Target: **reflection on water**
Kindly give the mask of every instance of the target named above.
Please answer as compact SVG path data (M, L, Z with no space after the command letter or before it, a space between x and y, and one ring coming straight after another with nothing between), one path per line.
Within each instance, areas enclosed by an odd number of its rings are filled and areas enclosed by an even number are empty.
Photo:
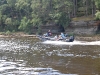
M100 41L94 42L87 42L87 43L81 42L80 41L68 44L68 43L61 44L61 42L55 42L55 43L59 43L59 45L55 44L54 46L54 41L53 44L50 44L50 40L48 44L47 43L43 43L37 39L29 38L0 38L0 75L99 75L100 73L100 46L96 43ZM87 44L89 45L84 45ZM93 44L94 43L96 44Z

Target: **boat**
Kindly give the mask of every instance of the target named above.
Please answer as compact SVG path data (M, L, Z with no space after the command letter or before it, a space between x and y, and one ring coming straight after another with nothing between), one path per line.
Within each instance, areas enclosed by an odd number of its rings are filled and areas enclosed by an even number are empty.
M45 41L49 41L47 40L52 41L58 41L69 42L73 42L74 40L74 36L72 36L68 37L68 36L64 38L63 39L60 35L61 38L58 38L56 34L56 36L47 36L41 35L37 35L37 36L40 40L44 42Z

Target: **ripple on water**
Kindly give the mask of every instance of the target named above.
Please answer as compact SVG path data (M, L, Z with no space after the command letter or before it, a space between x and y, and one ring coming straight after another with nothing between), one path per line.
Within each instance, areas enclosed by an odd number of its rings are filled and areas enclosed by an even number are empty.
M0 60L0 74L7 75L16 75L14 74L23 75L21 74L26 75L78 75L76 74L63 74L58 71L59 70L55 70L51 68L45 68L39 67L35 68L37 67L34 68L26 67L26 65L22 66L21 64L25 63L24 62L23 60L18 60L14 62L4 60Z
M4 40L0 40L0 50L18 50L25 49L29 48L29 45L27 44L19 44L18 42L14 42L9 40L9 41Z
M47 66L52 66L51 63L52 65L52 56L53 58L53 62L54 60L53 64L54 63L56 62L55 66L53 67L59 67L60 64L65 66L65 63L66 65L67 61L71 61L71 57L76 57L72 59L74 59L78 57L85 57L97 58L100 57L99 53L98 52L100 47L98 47L98 50L96 46L95 45L94 48L90 46L84 46L87 45L93 45L98 43L96 42L90 42L92 43L76 41L74 43L70 42L72 43L65 43L59 42L59 45L58 42L54 42L53 43L54 43L52 46L52 42L51 43L50 41L51 45L49 44L45 44L49 42L43 43L38 43L32 44L35 42L32 42L32 43L28 40L23 41L17 40L16 41L12 39L13 40L0 40L0 53L1 59L5 59L4 60L0 60L0 74L3 75L78 75L76 74L62 74L62 73L58 71L62 69L62 68L58 70L52 69L54 68L48 68ZM41 63L45 58L45 62L43 62L44 64L47 60L48 62L48 58L51 58L50 61L50 65L49 63L45 63L48 64L46 67L43 67L44 66L46 66L45 65ZM75 45L82 45L81 47L79 46L78 47ZM93 50L94 52L95 47L96 47L96 49L94 53ZM23 59L21 60L15 60L17 59ZM40 67L35 67L33 66L37 66L37 65ZM64 73L67 73L65 69ZM93 49L89 51L88 49ZM98 54L98 56L96 57L96 54ZM58 44L56 45L54 44L56 43ZM90 54L93 52L94 54ZM32 63L32 65L30 64L28 63ZM40 66L42 65L42 67L41 68ZM64 59L64 61L61 60ZM73 65L72 67L74 68ZM80 71L76 72L77 73ZM99 41L98 44L99 45ZM27 56L28 54L28 58ZM32 58L32 62L31 60ZM39 64L40 61L40 65ZM80 67L79 69L81 69ZM34 61L36 62L33 62ZM72 69L71 70L72 72Z

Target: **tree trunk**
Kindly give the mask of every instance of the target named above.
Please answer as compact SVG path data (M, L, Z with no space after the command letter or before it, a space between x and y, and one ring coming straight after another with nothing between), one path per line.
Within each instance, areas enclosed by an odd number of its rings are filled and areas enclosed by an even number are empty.
M94 5L92 1L91 0L92 12L92 18L94 15Z
M75 4L75 0L73 0L74 6L74 18L76 15L76 9L75 6L76 8Z
M76 1L76 16L77 14L77 0Z
M88 16L88 10L87 12L88 8L88 1L86 0L86 11L85 15Z

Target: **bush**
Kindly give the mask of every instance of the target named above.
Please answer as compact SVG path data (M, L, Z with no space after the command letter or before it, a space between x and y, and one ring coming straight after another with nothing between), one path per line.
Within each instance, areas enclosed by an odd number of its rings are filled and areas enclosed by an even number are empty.
M8 35L12 33L8 30L5 34Z
M100 11L99 11L95 14L96 16L96 20L100 20Z

